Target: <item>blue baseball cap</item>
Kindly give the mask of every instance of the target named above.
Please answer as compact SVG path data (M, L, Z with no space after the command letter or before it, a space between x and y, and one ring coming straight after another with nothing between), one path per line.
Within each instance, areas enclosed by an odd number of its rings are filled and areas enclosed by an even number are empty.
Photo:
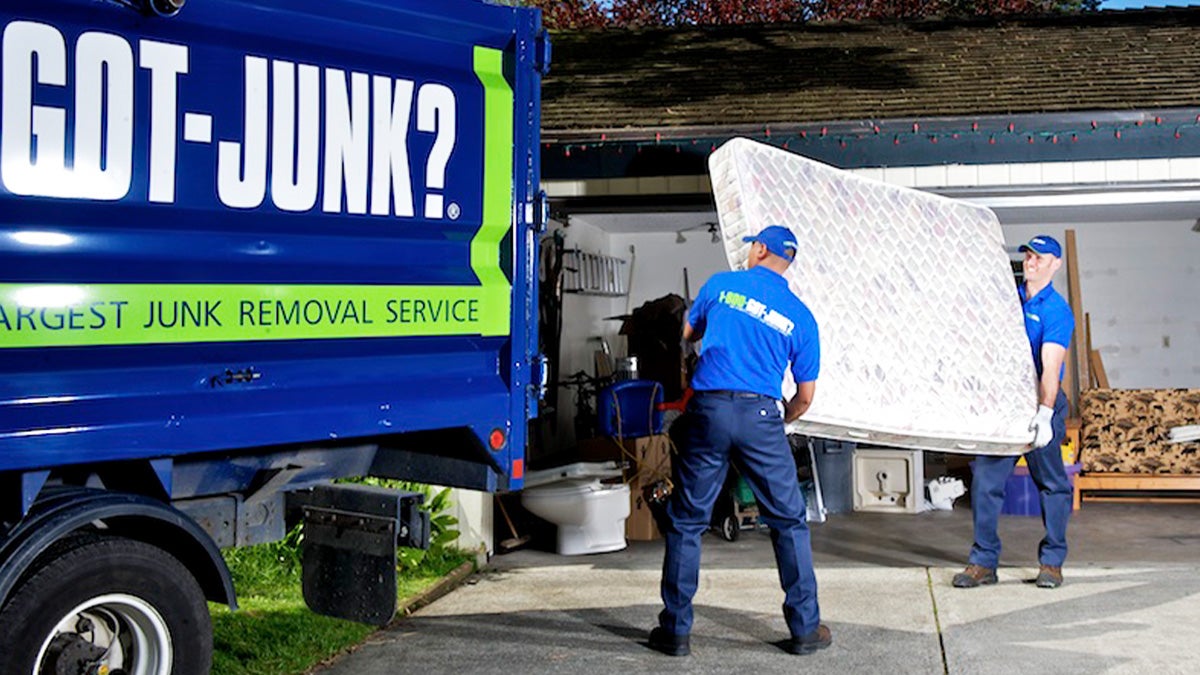
M1051 255L1061 258L1062 254L1062 248L1058 241L1054 238L1048 235L1038 235L1019 247L1018 251L1023 252L1027 250L1034 252L1040 255Z
M770 252L790 262L794 260L798 247L795 236L788 228L777 225L772 225L765 228L756 235L743 237L743 242L762 242Z

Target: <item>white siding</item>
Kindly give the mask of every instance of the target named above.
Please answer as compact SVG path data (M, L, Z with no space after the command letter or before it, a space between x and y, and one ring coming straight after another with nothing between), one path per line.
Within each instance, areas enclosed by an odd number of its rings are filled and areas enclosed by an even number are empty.
M494 550L493 496L489 493L458 489L453 489L450 496L452 503L450 513L458 519L459 538L456 544L460 549L473 551L482 551L490 555Z
M589 338L602 337L606 339L615 355L623 355L623 344L617 339L620 322L604 318L624 313L626 299L565 293L563 298L559 364L560 380L580 370L594 374L594 354L601 344ZM609 233L575 219L569 227L564 228L566 249L576 248L589 252L628 258L628 252L621 253L612 249ZM574 416L573 389L560 387L558 394L558 413L559 447L569 447L574 444L573 421Z
M659 298L671 293L684 297L684 268L688 269L689 293L693 299L701 286L715 271L729 270L722 244L712 243L710 234L702 229L684 232L686 243L676 243L675 233L616 234L611 236L614 255L629 256L629 248L633 245L636 256L627 306L622 307L622 313L635 309L645 302Z
M1120 388L1200 387L1200 233L1191 231L1192 222L1168 222L1086 223L1004 226L1005 241L1014 245L1042 232L1062 238L1067 226L1076 231L1083 311L1091 315L1092 347L1100 350L1110 385ZM1066 297L1065 264L1054 284ZM1077 328L1076 339L1083 339L1082 327Z

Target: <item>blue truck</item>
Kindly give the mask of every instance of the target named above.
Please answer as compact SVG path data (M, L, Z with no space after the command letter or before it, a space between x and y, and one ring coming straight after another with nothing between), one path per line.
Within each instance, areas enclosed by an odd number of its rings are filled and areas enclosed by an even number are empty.
M385 624L396 610L395 548L427 545L429 522L419 496L335 479L373 475L494 492L521 488L527 430L544 384L537 340L535 260L546 207L538 183L539 90L550 47L536 10L461 0L5 0L0 10L0 623L0 673L205 673L211 664L210 601L236 607L235 592L220 549L277 540L303 522L303 594L314 611L374 624Z

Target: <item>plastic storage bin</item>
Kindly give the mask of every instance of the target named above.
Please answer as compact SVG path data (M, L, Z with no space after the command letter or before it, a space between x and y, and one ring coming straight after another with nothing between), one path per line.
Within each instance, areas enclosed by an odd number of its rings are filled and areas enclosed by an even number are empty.
M1006 481L1004 499L1001 509L1001 513L1006 515L1041 516L1039 493L1027 466L1017 466ZM1069 464L1065 466L1072 487L1080 470L1079 464Z
M812 438L813 452L815 457L824 505L827 513L832 514L848 513L852 511L854 503L853 458L856 447L854 443L816 438Z
M650 380L628 380L615 383L604 388L599 392L597 404L599 430L602 435L625 438L636 438L662 433L663 416L659 406L663 401L663 388L658 382Z

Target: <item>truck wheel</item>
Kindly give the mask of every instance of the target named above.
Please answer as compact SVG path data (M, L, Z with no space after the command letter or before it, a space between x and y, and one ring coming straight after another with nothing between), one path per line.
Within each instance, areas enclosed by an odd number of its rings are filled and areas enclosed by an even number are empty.
M56 546L21 583L0 613L0 645L4 645L10 663L5 673L125 673L129 675L198 675L208 673L211 665L212 625L205 598L191 573L179 561L161 549L139 541L94 535L74 536L67 546Z

